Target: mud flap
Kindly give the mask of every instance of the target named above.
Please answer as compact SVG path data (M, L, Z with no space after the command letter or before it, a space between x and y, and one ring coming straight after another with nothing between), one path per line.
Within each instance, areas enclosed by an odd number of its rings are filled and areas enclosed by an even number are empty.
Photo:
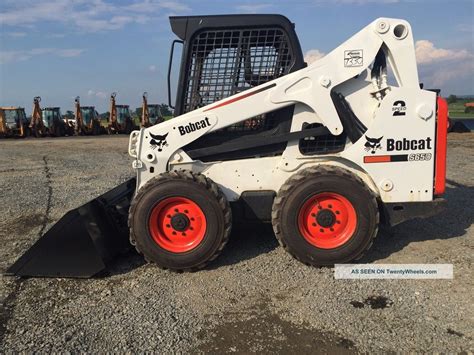
M129 207L135 191L135 178L125 182L95 199L75 209L68 212L6 271L7 275L42 277L61 277L90 278L106 268L106 264L119 254L125 252L130 248L127 221Z

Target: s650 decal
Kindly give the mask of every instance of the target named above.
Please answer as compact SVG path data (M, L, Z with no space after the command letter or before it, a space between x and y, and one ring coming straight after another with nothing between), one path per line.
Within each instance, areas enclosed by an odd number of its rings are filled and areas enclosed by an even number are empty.
M424 139L411 139L403 138L401 139L387 138L384 145L387 152L400 151L432 150L432 138L428 137ZM374 155L364 156L364 163L379 163L417 161L428 161L432 159L432 153L412 153L408 154ZM365 150L370 151L371 154L375 154L378 149L382 149L381 141L382 137L377 139L371 138L366 136L367 141L365 145Z

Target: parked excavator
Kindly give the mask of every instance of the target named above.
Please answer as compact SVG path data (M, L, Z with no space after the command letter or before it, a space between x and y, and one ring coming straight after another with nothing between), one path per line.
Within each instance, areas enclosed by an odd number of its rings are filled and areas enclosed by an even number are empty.
M63 118L61 111L59 107L47 107L42 109L42 116L44 124L47 134L52 137L73 136L75 131L74 124L68 120Z
M43 119L42 110L40 106L41 98L42 97L36 96L33 100L33 104L32 115L29 127L31 130L32 135L38 138L39 137L43 137L47 135L47 129L45 126Z
M81 106L80 102L80 98L78 95L75 99L75 108L76 130L76 135L99 135L103 133L103 128L101 125L99 115L94 106Z
M83 206L69 212L9 269L8 273L22 276L89 277L103 270L116 253L133 246L149 261L167 269L182 271L199 270L217 258L227 243L233 224L260 221L271 223L280 245L298 260L308 265L331 265L360 259L372 245L380 224L395 225L409 219L434 215L444 208L448 108L446 101L434 90L424 90L419 83L412 29L407 21L380 17L310 66L305 63L294 25L287 18L277 15L227 15L208 16L170 17L171 27L178 38L172 42L168 75L168 93L170 106L172 61L175 45L182 45L182 56L173 119L130 133L129 150L136 176Z
M26 116L24 108L20 107L12 107L2 106L0 109L0 137L26 137L30 135L29 121Z
M30 123L31 134L37 137L43 137L47 136L54 137L59 137L67 135L74 136L74 124L63 118L59 107L47 107L42 109L40 106L41 98L38 96L33 99L33 106L32 117Z
M165 121L161 113L160 105L156 104L148 104L148 93L144 92L142 96L142 108L141 127L146 128Z
M129 105L116 105L116 92L112 92L110 99L110 112L108 126L108 134L116 134L121 133L130 134L132 130L137 128L134 124L130 112Z

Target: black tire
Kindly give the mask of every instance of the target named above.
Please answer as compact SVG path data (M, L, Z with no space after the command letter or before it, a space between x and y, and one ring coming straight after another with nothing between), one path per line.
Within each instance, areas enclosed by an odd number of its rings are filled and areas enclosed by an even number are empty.
M202 268L218 256L228 241L231 229L231 212L229 204L219 187L210 179L200 174L196 174L189 171L182 170L162 174L148 182L139 191L132 201L129 214L130 240L139 253L143 254L147 261L156 263L160 267L176 271L194 271ZM152 237L149 226L150 217L154 208L165 199L179 197L188 199L197 204L204 214L206 221L205 233L201 242L191 250L183 252L172 252L159 245Z
M65 126L60 123L56 123L54 126L53 133L54 131L53 135L56 137L61 137L65 136Z
M370 248L377 233L379 221L379 212L376 197L361 179L345 169L331 166L317 166L302 170L294 175L283 184L274 201L272 212L272 223L275 234L280 244L294 257L307 265L318 266L332 265L336 263L345 263L360 259L366 251ZM319 247L312 243L303 235L301 217L305 207L310 199L325 193L336 194L346 199L352 207L356 217L353 232L349 233L349 239L334 247ZM336 222L340 224L337 214L332 214L330 225L321 226L327 228L334 226ZM310 215L315 217L313 226L321 227L317 223L323 222L324 219L317 220L319 213ZM321 232L328 230L320 228Z
M132 132L133 128L133 123L132 121L127 119L126 123L125 130L124 130L126 134L130 134Z
M32 130L32 136L37 137L35 138L40 138L42 136L40 130L39 130L37 125L36 125L31 128Z
M96 121L93 121L92 124L92 135L100 135L100 123Z
M31 134L31 130L30 129L26 124L23 128L23 133L24 131L23 138L25 138L30 137Z

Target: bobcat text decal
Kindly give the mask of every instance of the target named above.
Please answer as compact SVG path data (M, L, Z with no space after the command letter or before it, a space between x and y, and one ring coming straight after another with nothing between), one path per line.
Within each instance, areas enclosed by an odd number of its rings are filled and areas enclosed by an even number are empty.
M194 123L192 122L186 125L182 126L178 126L178 129L181 136L204 128L207 127L211 126L211 124L208 117L204 117L206 118L202 120Z
M405 138L401 139L386 138L386 148L387 152L398 151L413 151L432 150L432 137L428 137L424 139L409 139ZM426 153L421 153L402 154L394 155L378 155L364 156L364 163L378 163L393 162L416 161L429 161L432 157L432 153ZM366 136L367 141L365 145L365 150L370 151L373 155L377 149L382 149L381 143L382 137L375 139Z

